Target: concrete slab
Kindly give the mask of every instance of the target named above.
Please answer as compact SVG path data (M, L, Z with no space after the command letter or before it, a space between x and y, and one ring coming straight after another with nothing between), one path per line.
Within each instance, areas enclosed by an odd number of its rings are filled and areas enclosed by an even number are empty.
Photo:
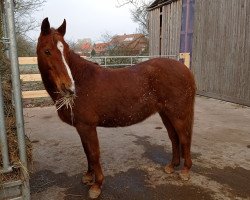
M250 199L249 181L250 177L250 108L202 97L197 97L196 102L192 151L193 153L193 163L191 180L183 183L179 178L177 172L171 175L164 174L164 166L171 160L171 148L167 133L158 115L153 116L139 124L124 128L98 128L98 132L101 149L101 160L105 177L105 181L100 199L151 199L221 199ZM29 108L24 110L26 131L30 137L33 143L34 164L30 182L31 186L32 200L59 200L63 199L68 200L88 199L88 187L81 184L82 172L87 169L85 156L77 133L75 129L61 122L58 118L54 107L46 107L42 108Z

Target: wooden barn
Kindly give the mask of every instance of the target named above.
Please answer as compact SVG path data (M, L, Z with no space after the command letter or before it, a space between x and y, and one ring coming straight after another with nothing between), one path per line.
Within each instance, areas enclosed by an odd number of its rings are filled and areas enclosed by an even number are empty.
M187 52L191 52L192 48L193 27L194 11L194 0L155 0L148 8L149 32L149 49L150 55L177 55L181 52L182 53Z
M250 106L250 0L156 0L149 8L149 41L150 46L149 50L151 55L165 55L172 54L176 55L181 52L189 52L192 54L191 65L191 69L194 73L197 85L197 93L206 96L241 104Z

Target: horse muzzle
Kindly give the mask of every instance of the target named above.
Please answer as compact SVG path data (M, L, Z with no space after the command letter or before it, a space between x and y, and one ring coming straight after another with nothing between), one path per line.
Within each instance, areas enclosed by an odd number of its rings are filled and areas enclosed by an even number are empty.
M74 84L70 84L72 85L67 87L63 82L61 85L60 91L62 91L62 93L67 94L73 95L74 94L75 95L76 94L75 89L75 85Z

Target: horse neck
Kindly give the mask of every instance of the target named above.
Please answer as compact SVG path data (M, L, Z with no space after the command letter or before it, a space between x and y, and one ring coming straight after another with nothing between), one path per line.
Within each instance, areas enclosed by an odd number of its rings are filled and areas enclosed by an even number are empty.
M76 84L79 82L81 82L85 79L96 71L98 67L99 66L90 61L86 60L82 58L77 54L72 51L70 51L69 58L69 66L72 73L73 78Z

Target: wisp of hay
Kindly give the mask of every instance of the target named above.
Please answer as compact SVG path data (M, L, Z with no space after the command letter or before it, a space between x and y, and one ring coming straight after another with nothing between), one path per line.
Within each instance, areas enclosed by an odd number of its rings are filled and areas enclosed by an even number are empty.
M24 169L20 162L18 142L18 140L16 132L16 126L15 109L12 103L12 87L11 78L10 63L9 61L4 55L2 51L2 55L0 51L0 70L2 86L2 89L4 101L4 108L5 124L7 136L7 140L8 144L10 166L12 166L13 171L8 173L4 173L0 172L0 188L1 188L3 184L11 181L16 180L22 179L21 174L21 167L24 171L28 171L27 167L25 170ZM32 145L27 135L25 135L25 143L26 147L27 159L28 163L32 166ZM0 150L0 168L1 168L3 164L1 148Z
M74 115L73 112L74 100L76 97L76 95L75 94L65 93L67 94L63 94L62 97L55 102L56 109L58 110L62 108L64 106L67 108L65 109L70 109L71 115L71 121L73 126Z

